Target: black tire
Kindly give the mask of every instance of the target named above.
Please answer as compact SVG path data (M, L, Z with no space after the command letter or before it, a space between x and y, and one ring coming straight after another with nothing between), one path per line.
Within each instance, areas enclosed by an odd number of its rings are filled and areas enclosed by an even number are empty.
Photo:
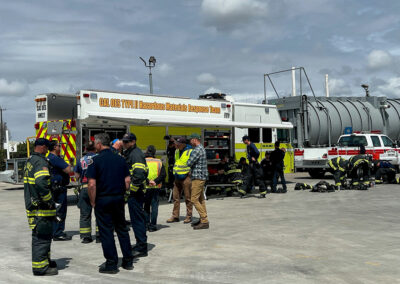
M324 177L326 171L323 169L309 169L308 172L311 177L311 178L320 179Z

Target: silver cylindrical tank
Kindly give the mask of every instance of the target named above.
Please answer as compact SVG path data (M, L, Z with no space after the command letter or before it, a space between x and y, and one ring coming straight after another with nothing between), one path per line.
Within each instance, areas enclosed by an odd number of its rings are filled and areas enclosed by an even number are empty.
M385 125L380 106L380 102L379 98L348 97L341 97L329 98L319 97L315 99L308 100L307 104L308 120L308 134L309 145L327 145L336 143L340 135L344 133L345 128L351 127L352 131L362 131L383 130Z

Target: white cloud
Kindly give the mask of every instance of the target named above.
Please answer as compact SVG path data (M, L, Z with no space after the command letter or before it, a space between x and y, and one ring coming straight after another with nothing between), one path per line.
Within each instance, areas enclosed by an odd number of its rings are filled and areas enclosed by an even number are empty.
M393 60L392 56L387 52L382 50L373 50L368 56L368 67L372 69L378 69L386 67L392 64Z
M218 81L215 76L210 73L203 73L199 75L198 75L196 79L199 84L206 85L211 85L218 84Z
M343 52L348 53L356 51L362 49L362 46L358 43L356 43L353 39L335 35L330 38L330 40L331 44L338 49Z
M25 94L28 88L27 84L23 82L18 81L14 81L8 82L6 79L2 78L0 80L0 96L21 96Z
M215 27L218 30L233 30L241 26L249 23L267 14L267 3L255 0L203 0L201 7L205 22L206 25Z
M161 76L165 76L169 75L173 70L173 67L171 65L164 63L159 66L158 71Z
M348 83L342 79L329 78L329 92L331 96L339 96L350 95L351 93L351 89Z
M385 95L391 97L395 97L399 98L400 96L400 77L393 77L389 79L388 79L384 85L378 86L378 91L383 95Z
M132 87L147 88L148 86L148 85L140 83L136 81L124 81L117 83L116 87Z
M235 101L241 102L252 103L261 103L264 99L264 94L262 93L235 93L230 95L235 99ZM267 98L267 100L273 98L271 97Z

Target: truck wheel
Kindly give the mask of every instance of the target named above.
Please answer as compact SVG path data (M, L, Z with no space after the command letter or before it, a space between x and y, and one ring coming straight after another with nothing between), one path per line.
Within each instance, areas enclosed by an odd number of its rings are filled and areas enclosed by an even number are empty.
M309 169L308 171L309 175L313 178L323 178L325 174L325 170L321 169Z

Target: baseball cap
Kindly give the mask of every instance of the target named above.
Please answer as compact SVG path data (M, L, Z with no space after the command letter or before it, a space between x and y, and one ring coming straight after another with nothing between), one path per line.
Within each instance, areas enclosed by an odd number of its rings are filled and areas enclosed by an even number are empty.
M189 137L189 139L199 139L200 141L200 135L196 133L192 133Z
M123 143L124 142L136 141L136 135L132 133L125 133L122 139Z
M185 137L180 137L176 139L176 142L179 143L183 144L187 144L187 141Z
M246 135L242 137L242 141L246 140L250 140L250 137Z
M36 139L36 140L34 144L34 146L44 146L42 145L49 147L50 143L51 142L47 139L43 138L40 138Z
M114 139L111 144L113 145L118 141L120 140L118 139Z
M148 154L152 156L154 156L156 153L156 149L154 145L149 145L146 150L146 154Z

